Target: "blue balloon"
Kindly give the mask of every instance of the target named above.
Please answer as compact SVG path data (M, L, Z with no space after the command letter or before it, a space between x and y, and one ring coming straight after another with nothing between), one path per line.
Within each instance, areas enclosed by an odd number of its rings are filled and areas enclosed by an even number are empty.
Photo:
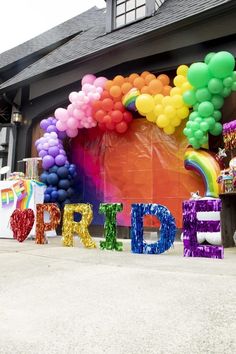
M67 179L62 179L58 182L58 186L59 188L67 190L69 187L70 189L70 181Z
M44 197L44 201L45 203L49 203L51 200L51 199L49 194L45 194Z
M75 168L69 167L69 172L72 177L76 171Z
M52 191L51 196L51 200L52 202L56 202L58 199L58 192L56 191Z
M74 189L70 187L67 191L69 197L72 197L74 194Z
M46 184L47 182L48 173L47 172L43 172L40 176L40 181Z
M52 172L57 173L58 167L59 166L54 165L56 166L51 167L49 170L50 173L54 173Z
M56 186L54 185L57 185L59 180L57 174L55 173L50 173L47 178L47 180L48 184Z
M57 173L59 177L65 179L67 178L69 173L67 168L64 166L60 167L59 167L57 171Z
M59 189L58 192L58 201L60 202L64 202L67 198L67 192L63 189Z
M53 188L49 186L49 187L46 188L45 194L47 194L51 195L51 194L53 190Z

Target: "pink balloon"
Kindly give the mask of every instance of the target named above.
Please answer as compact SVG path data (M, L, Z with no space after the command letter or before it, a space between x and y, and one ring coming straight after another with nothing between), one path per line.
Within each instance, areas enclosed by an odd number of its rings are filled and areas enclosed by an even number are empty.
M62 122L67 120L68 118L68 114L66 109L62 108L58 108L56 109L54 114L57 119L62 121Z
M71 103L75 102L76 101L78 97L78 93L76 92L71 92L69 95L69 99Z
M95 78L97 77L92 74L89 74L85 75L82 79L82 85L87 84L93 84L93 82L97 79Z
M69 137L73 138L77 136L78 132L78 129L68 129L67 128L66 133L68 136Z
M56 126L59 131L65 131L67 127L67 125L63 122L59 120L58 122L57 120Z
M78 119L82 119L84 116L84 111L79 109L74 109L73 112L73 116Z
M71 104L67 106L67 111L69 115L72 115L73 114L74 106L75 105Z
M105 82L108 80L104 77L99 77L94 81L93 85L94 83L94 86L104 88Z
M82 90L85 94L87 94L91 92L93 92L93 88L94 86L90 84L87 84L87 83L83 85Z
M71 117L70 117L67 122L67 127L70 129L76 129L77 127L77 122L75 118Z

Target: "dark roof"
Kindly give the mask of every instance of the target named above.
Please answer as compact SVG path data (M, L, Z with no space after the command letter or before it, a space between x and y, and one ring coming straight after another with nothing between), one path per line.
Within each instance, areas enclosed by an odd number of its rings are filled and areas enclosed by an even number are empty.
M87 10L87 19L89 16L94 26L75 37L68 42L34 63L0 86L1 91L5 88L14 86L18 83L25 81L42 74L48 71L77 60L83 59L95 53L120 44L143 35L147 34L199 14L227 3L233 3L235 0L167 0L159 9L155 15L109 33L105 34L105 13L104 9L92 8L90 14ZM70 21L67 21L64 25Z
M89 28L93 26L93 18L96 16L97 10L96 6L87 11L47 31L17 46L0 54L0 69L28 56L43 49L61 41L76 34Z

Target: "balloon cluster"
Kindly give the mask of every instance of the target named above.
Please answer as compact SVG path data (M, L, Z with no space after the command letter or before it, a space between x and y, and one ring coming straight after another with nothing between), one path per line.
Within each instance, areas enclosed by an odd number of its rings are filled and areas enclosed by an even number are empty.
M189 82L193 87L191 90L187 90L183 95L183 100L189 107L193 107L193 111L190 115L184 133L187 137L190 144L196 149L198 149L208 141L208 133L217 136L222 132L222 125L220 122L222 114L220 110L224 103L224 99L230 95L232 91L236 91L236 72L234 71L235 61L233 55L228 52L223 51L216 53L210 53L205 57L204 62L193 63L190 67L187 74L187 78Z
M69 164L63 145L62 141L66 136L65 132L58 131L57 126L56 128L57 118L50 117L46 119L43 119L40 123L40 127L45 131L44 135L35 142L36 147L39 155L42 159L42 166L44 170L39 179L47 186L44 197L44 201L47 203L52 202L56 202L64 204L70 202L70 199L74 193L73 187L73 180L76 175L76 169L75 165Z
M113 98L108 91L105 90L102 95L100 100L93 102L93 119L97 122L100 129L106 131L106 130L115 131L118 133L122 133L126 132L128 128L128 124L132 121L133 117L131 112L127 111L121 101Z
M181 65L177 70L177 75L174 79L174 83L175 87L172 88L170 87L169 95L164 96L163 94L159 93L154 95L146 94L142 94L137 97L135 104L138 111L141 115L145 116L147 120L156 123L158 127L163 129L166 134L173 134L176 127L180 125L182 120L188 117L189 113L189 109L182 99L182 95L186 90L190 90L191 86L188 82L186 77L188 69L187 65ZM169 83L169 77L168 80Z
M78 129L85 128L91 128L96 126L97 122L93 119L92 114L92 108L91 104L96 100L100 99L105 83L107 79L103 77L96 78L93 74L88 74L83 77L82 82L82 89L78 92L70 92L69 99L70 103L66 109L62 108L57 108L54 114L57 120L56 126L59 131L66 131L67 136L72 138L78 135Z

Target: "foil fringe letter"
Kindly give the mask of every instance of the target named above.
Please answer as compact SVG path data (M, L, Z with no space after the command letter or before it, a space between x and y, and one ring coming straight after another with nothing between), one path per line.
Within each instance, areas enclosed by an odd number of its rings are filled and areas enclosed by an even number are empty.
M49 203L47 204L37 204L36 207L36 241L34 241L38 244L42 244L46 243L45 235L45 231L47 231L52 230L56 228L60 222L60 211L57 205L53 203ZM45 224L44 219L44 212L47 211L50 215L50 222Z
M93 240L89 232L88 227L92 221L93 217L93 212L91 204L66 204L64 208L63 223L62 235L63 237L63 246L73 246L73 233L77 233L80 237L83 244L86 248L96 248L96 244ZM81 221L77 222L74 221L74 213L81 213L82 217Z
M116 218L117 212L119 212L123 210L123 205L120 203L115 203L111 204L105 203L101 203L99 208L99 212L105 214L104 232L105 240L106 241L100 241L100 248L103 249L121 251L123 250L123 244L122 242L118 242L116 238L117 236L117 227Z

